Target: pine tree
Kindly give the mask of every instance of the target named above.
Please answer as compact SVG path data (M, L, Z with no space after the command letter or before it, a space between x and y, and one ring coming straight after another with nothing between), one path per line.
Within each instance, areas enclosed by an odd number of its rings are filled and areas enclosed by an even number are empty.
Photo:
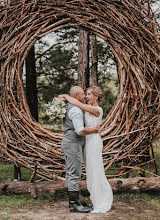
M95 34L91 34L90 37L91 47L90 51L91 49L91 85L93 86L97 86L98 84L98 63L97 48L97 39Z
M26 58L26 97L29 108L32 115L35 119L37 122L38 120L38 106L37 89L37 77L35 63L35 50L34 45L30 50Z
M89 88L89 81L90 77L89 72L89 32L85 30L80 29L79 33L78 50L78 85L82 87L85 91L88 86Z
M42 39L37 43L36 62L36 69L38 76L38 90L39 112L40 122L49 124L48 116L46 116L45 108L45 104L50 101L59 94L64 93L68 93L71 86L78 84L78 48L79 30L73 28L69 29L64 29L59 31L51 35L49 39L53 39L53 45L47 45L46 40ZM96 58L98 61L96 64L97 74L96 72L97 83L105 92L105 102L103 103L104 113L104 118L113 105L116 95L111 89L117 85L116 67L115 69L114 59L113 55L110 49L106 43L100 39L96 37L96 41L93 46L89 44L89 48L86 50L92 49L96 50ZM90 72L86 74L84 70L83 75L83 80L87 77L88 82L85 81L85 86L81 85L85 88L92 85L92 78L93 74L91 74L93 64L95 64L95 60L91 62L91 50L89 56L90 62L85 63L85 68ZM88 35L88 41L90 44L89 37L89 32ZM111 80L112 82L112 86L109 86ZM79 79L80 82L80 76Z

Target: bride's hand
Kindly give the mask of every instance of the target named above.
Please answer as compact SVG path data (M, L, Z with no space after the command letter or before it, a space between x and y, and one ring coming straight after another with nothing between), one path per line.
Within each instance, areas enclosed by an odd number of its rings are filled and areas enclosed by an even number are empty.
M64 101L65 103L66 99L64 98L59 97L54 100L55 104L56 102L60 102Z

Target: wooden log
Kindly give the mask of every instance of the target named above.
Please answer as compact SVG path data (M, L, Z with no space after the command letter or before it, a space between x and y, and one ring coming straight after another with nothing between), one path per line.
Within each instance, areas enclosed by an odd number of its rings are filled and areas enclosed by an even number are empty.
M66 189L64 180L57 179L53 181L46 181L36 182L32 183L28 181L15 182L11 181L2 181L0 184L0 194L6 194L10 193L17 194L29 193L34 198L36 198L39 192L47 193L54 197L55 193L59 191L60 190L65 191ZM160 177L151 177L147 178L139 177L134 177L136 178L131 178L123 179L119 178L111 179L108 180L112 188L114 193L131 192L160 192ZM79 188L82 192L82 194L84 194L88 193L87 190L86 185L86 181L81 181L79 184Z
M32 182L26 181L15 182L13 181L2 181L0 184L0 194L11 194L9 193L17 194L17 195L25 193L30 194L34 198L36 198L39 192L47 193L54 197L56 191L61 190L65 190L65 181L56 179L58 180L52 181L45 181L30 183Z
M121 193L122 192L160 192L160 177L147 177L149 178L141 177L136 177L134 178L129 178L123 179L119 178L111 179L109 181L113 190L113 192Z

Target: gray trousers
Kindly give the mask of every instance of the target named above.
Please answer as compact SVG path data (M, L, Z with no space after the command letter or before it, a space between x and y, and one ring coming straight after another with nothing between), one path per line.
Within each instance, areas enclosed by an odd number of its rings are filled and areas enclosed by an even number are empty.
M65 159L66 167L66 187L67 187L69 191L79 191L78 184L81 178L82 159L82 152L83 144L77 143L67 142L63 142L62 140L62 148Z

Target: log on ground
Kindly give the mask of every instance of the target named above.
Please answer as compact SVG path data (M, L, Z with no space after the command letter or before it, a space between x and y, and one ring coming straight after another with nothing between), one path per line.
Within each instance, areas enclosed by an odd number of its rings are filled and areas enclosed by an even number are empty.
M63 180L57 179L53 181L46 181L36 182L32 183L28 181L22 181L18 182L10 181L2 181L0 184L0 194L6 194L10 193L17 194L21 194L26 193L31 194L32 197L35 198L37 197L38 193L43 192L43 193L47 193L54 197L56 192L61 191L66 191L65 181ZM112 179L108 179L109 182L112 188L114 193L131 192L160 192L160 177L150 177L146 178L140 177L136 177L134 178L130 178L124 179L118 178ZM87 192L86 181L82 181L79 183L79 187L82 192L83 196Z

